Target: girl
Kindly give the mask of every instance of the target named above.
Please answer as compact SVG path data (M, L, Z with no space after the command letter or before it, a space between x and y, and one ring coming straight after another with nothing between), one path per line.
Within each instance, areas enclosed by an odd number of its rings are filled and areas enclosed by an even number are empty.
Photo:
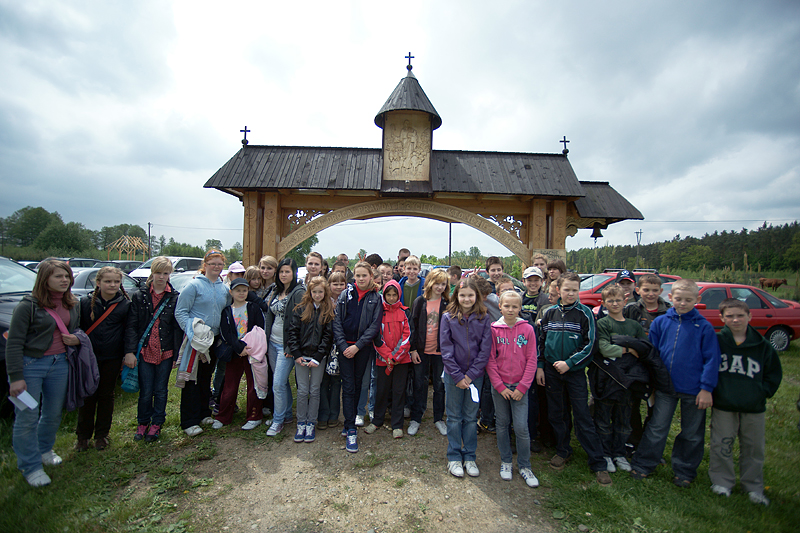
M244 279L248 281L249 287L250 290L258 293L261 287L262 277L259 268L254 266L251 266L246 269L244 276Z
M267 255L262 257L259 261L258 267L261 275L261 281L260 288L256 291L258 298L264 298L272 287L276 280L276 273L278 269L278 262L276 258Z
M58 465L63 461L53 450L57 430L60 424L67 388L69 369L66 357L66 346L77 346L80 340L73 334L62 334L55 319L48 310L55 313L71 332L79 326L80 306L70 290L74 282L73 274L67 263L54 259L48 259L40 263L33 289L30 295L26 295L13 311L6 344L6 359L10 396L16 397L26 390L40 403L37 409L16 408L13 432L13 448L16 455L18 468L32 487L48 485L52 479L43 471L43 465Z
M230 295L220 276L225 264L225 257L220 251L211 249L206 253L198 275L186 285L178 298L175 314L178 323L187 335L187 347L183 357L189 357L191 353L190 343L194 333L192 324L195 318L201 319L214 335L214 341L208 352L210 361L205 362L200 358L197 368L196 381L187 380L182 388L180 410L181 426L188 436L196 436L203 431L200 425L213 425L212 410L210 406L212 372L216 365L216 350L219 344L219 326L222 309L230 304Z
M274 392L274 417L271 425L267 432L267 436L275 436L282 430L285 423L291 421L293 397L289 381L289 376L294 366L294 359L291 352L286 349L289 327L294 309L300 301L304 293L304 286L297 279L297 265L292 258L284 258L279 262L277 279L272 289L264 300L255 299L265 313L265 329L269 343L268 355L273 374L272 388Z
M230 291L232 299L232 305L225 307L220 318L220 335L229 355L226 365L224 382L220 399L220 409L212 426L215 430L232 423L240 381L243 373L246 377L247 403L246 423L242 426L242 430L252 430L260 425L263 417L262 410L262 401L258 397L255 389L253 372L248 358L249 348L241 339L256 326L263 328L265 324L263 313L256 303L247 301L249 290L249 282L240 278L233 280Z
M423 295L413 302L411 314L411 357L414 364L414 399L408 431L409 435L415 435L420 428L422 417L427 408L427 401L429 377L433 384L433 415L434 425L442 435L447 435L447 427L443 419L445 403L445 393L442 378L443 367L440 344L440 320L449 302L449 277L444 269L434 269L426 278Z
M548 263L547 268L547 283L548 285L557 280L563 273L567 271L566 265L562 259L556 259Z
M137 419L138 423L134 441L154 442L159 438L161 429L166 419L166 408L168 396L168 381L182 341L183 333L175 317L175 311L179 294L168 281L173 269L172 261L164 256L154 258L146 284L133 294L126 328L125 341L126 359L138 357L138 364L139 393ZM140 353L134 353L141 346Z
M111 427L114 407L114 390L124 356L124 364L132 369L136 364L136 358L130 354L125 355L124 344L124 336L130 305L130 300L121 285L122 279L122 271L115 267L107 266L99 269L96 274L94 291L80 300L81 316L80 326L89 336L98 365L100 380L96 392L85 400L83 406L79 408L76 432L77 438L75 449L80 452L88 450L90 440L94 434L94 446L99 451L108 447L109 443L108 435Z
M294 309L288 333L287 350L295 357L295 373L297 381L297 415L298 423L294 441L310 443L315 440L315 424L317 420L320 401L320 387L333 338L331 323L334 315L330 292L325 278L319 276L311 279L301 301Z
M355 284L349 284L337 301L333 325L334 341L338 350L343 392L342 396L345 424L343 435L347 437L346 450L354 454L358 451L357 430L355 425L357 396L360 392L365 370L370 359L375 357L374 352L373 341L379 334L383 309L381 297L375 290L371 266L365 262L358 262L354 269Z
M440 323L440 339L444 372L443 378L446 396L447 427L448 447L447 451L448 471L456 477L463 477L465 468L470 477L476 477L480 474L476 464L478 395L482 385L485 368L491 348L491 328L486 309L474 278L464 278L458 284L453 294L453 299Z
M377 349L376 366L376 390L375 417L365 429L365 433L373 433L383 424L388 402L391 394L391 422L394 438L403 438L404 407L406 403L406 387L411 359L409 354L410 338L410 329L406 307L401 303L400 284L391 279L383 289L383 315L381 325L381 337L376 340Z
M304 282L307 285L312 278L323 275L323 257L317 252L310 252L306 258L306 262L305 265L307 272Z
M329 427L333 428L339 425L339 417L341 398L341 377L337 364L333 374L329 373L327 367L322 379L321 386L320 402L316 429L324 430ZM339 296L344 290L346 286L346 273L339 271L334 271L329 278L329 286L332 304L334 308ZM337 349L334 343L331 348L332 351Z
M512 452L510 440L510 424L512 416L518 454L517 458L519 473L529 487L538 487L538 480L531 470L530 457L530 438L528 430L528 392L535 378L537 362L536 337L532 326L519 316L522 306L522 297L512 289L500 294L500 306L502 317L492 324L491 353L486 366L486 372L491 382L497 429L497 444L501 457L500 478L509 482L512 478Z

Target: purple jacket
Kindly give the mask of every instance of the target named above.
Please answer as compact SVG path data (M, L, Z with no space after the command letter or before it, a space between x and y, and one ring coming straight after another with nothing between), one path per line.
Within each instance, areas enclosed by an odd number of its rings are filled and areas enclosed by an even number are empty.
M491 349L491 322L488 314L479 319L476 314L472 314L460 323L448 313L444 313L440 325L440 344L444 369L456 384L467 375L472 381L484 375L484 370L488 360Z

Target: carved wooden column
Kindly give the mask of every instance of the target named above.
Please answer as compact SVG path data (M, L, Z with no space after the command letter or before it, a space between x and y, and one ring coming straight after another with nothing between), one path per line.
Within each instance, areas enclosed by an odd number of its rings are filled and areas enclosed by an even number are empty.
M279 193L273 192L267 192L263 194L263 228L261 234L261 255L270 255L279 259L278 254L278 244L280 239L281 223L281 216L280 197Z
M258 192L245 192L241 200L244 208L243 235L243 260L245 265L254 265L258 261L260 249L257 228L259 219L258 212Z
M553 241L551 247L557 250L565 250L567 218L567 201L557 200L553 202Z
M528 248L530 252L530 256L526 264L531 265L533 256L541 250L546 249L546 219L547 201L543 199L534 199L531 203L531 209L529 217L530 225L529 229Z

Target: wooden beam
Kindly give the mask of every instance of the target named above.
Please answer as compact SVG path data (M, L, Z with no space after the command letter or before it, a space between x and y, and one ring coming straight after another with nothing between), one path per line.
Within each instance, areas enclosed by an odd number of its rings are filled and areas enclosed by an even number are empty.
M566 227L567 223L566 219L567 209L567 201L553 201L553 240L551 248L558 249L565 249L566 237Z
M274 192L264 193L263 214L263 228L261 250L261 255L270 255L277 258L277 250L279 239L281 224L280 218L281 212L281 196Z

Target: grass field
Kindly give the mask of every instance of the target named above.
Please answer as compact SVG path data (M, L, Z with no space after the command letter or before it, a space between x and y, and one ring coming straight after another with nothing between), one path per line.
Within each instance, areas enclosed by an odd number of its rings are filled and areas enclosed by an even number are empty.
M119 392L111 438L112 446L104 452L89 451L79 454L73 451L76 414L66 414L54 449L66 459L60 467L46 467L53 480L52 486L36 489L29 487L16 468L16 459L11 448L11 427L0 421L0 531L45 532L155 532L218 531L192 511L197 504L212 505L201 496L205 484L214 482L191 475L198 462L215 457L217 437L187 439L179 429L178 412L179 395L171 388L167 423L161 440L156 445L144 445L130 440L135 428L136 396ZM597 532L743 532L774 533L800 530L800 436L796 403L800 389L800 342L795 342L781 357L785 378L776 396L768 402L767 423L766 493L773 503L767 508L751 504L738 487L728 499L711 494L707 474L707 453L695 483L688 489L679 489L671 484L671 470L661 466L651 478L639 482L617 473L612 488L600 488L587 473L586 458L577 442L572 443L577 452L572 464L560 474L544 468L537 472L548 491L531 497L541 499L542 506L534 506L563 531L576 531L580 523ZM271 444L260 432L239 432L235 438L264 440L262 449L268 454ZM149 482L145 490L136 480L146 472ZM677 434L677 416L671 436ZM671 451L671 440L664 456Z

